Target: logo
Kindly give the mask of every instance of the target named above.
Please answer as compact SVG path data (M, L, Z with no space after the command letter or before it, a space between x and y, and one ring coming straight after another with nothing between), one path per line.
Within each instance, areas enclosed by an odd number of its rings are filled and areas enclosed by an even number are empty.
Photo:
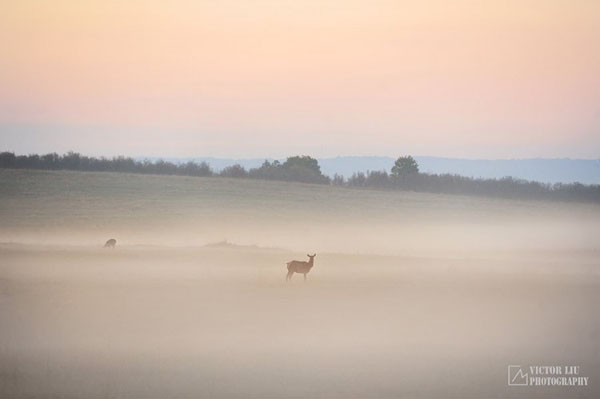
M525 386L529 385L529 378L528 374L524 372L522 367L519 365L508 365L508 386Z
M544 386L548 387L555 386L589 386L589 377L582 375L580 366L568 365L533 366L508 365L508 386Z

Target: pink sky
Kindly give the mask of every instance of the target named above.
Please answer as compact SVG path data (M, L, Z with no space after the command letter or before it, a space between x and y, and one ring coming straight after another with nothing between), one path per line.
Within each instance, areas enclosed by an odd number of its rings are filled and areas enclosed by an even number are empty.
M22 0L0 3L0 150L12 150L20 153L74 150L95 155L278 157L304 152L315 156L408 154L475 158L552 157L600 158L600 2L579 0L563 1L325 1L250 0L246 1L34 1Z

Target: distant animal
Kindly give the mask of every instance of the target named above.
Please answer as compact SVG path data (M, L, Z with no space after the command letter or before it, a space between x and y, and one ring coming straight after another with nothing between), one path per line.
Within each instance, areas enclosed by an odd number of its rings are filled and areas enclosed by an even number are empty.
M104 246L104 248L115 248L116 244L116 239L110 239L108 240L107 240Z
M295 260L287 262L287 266L288 272L286 277L286 281L290 281L294 273L300 273L304 275L304 281L306 281L306 274L310 272L310 271L314 265L314 259L317 254L309 255L307 254L309 261L299 261Z

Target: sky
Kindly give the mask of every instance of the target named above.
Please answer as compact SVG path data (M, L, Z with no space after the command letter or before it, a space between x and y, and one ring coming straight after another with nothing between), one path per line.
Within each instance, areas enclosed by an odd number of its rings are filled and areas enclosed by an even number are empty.
M271 0L169 1L22 0L0 2L0 149L20 153L77 151L88 155L258 157L282 157L296 153L321 157L344 155L424 155L470 158L600 158L600 2L592 0L385 1L373 0Z

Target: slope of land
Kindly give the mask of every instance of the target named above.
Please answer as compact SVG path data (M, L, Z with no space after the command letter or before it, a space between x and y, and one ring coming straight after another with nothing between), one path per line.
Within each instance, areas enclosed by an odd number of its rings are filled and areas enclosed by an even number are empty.
M0 242L70 243L93 244L114 236L120 243L135 244L201 245L228 240L237 243L302 250L307 247L319 251L386 253L402 253L420 251L531 248L595 248L600 224L600 206L596 204L573 204L538 201L520 201L408 192L389 192L341 188L328 186L254 180L139 175L112 173L51 172L19 170L0 170Z
M600 365L597 360L600 324L596 307L600 299L599 205L501 200L404 192L384 192L282 182L100 173L0 170L0 398L105 397L144 398L186 397L203 398L393 398L599 398ZM591 382L589 387L507 387L507 369L509 365L576 365ZM306 252L318 253L306 284L299 274L286 284L286 261L306 259ZM103 242L112 237L118 239L116 249L102 249Z

